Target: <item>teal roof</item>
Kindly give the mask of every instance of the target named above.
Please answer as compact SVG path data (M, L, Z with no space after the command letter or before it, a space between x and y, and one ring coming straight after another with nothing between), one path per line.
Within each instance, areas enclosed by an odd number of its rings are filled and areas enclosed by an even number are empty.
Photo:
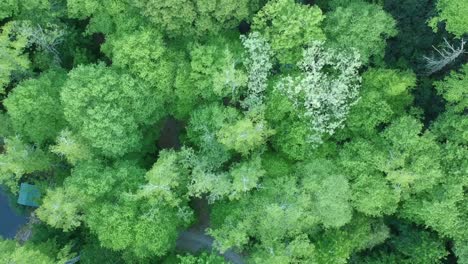
M38 202L40 198L40 193L39 189L35 186L30 184L25 183L21 183L18 200L17 203L23 205L27 206L38 207L39 206Z

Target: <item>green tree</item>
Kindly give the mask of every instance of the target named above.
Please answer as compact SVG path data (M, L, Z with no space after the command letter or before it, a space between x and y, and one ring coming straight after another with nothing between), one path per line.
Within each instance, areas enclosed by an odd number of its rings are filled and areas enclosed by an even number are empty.
M79 66L69 73L69 78L66 82L61 94L61 99L64 109L64 115L74 132L86 141L86 143L106 156L113 157L120 157L129 152L140 150L142 146L142 127L158 122L164 114L160 97L155 90L127 74L122 74L115 70L100 64L98 65Z
M0 19L5 19L5 18L13 16L17 11L18 8L17 4L17 0L5 0L7 1L3 1L0 5Z
M440 126L446 122L448 117L457 115L450 114L440 117L434 124L432 130L443 143L441 146L441 168L444 176L439 183L426 191L420 193L405 203L399 213L404 218L416 223L427 226L436 231L441 235L458 241L463 239L468 235L467 230L467 222L468 216L466 206L463 205L466 201L466 196L463 190L468 186L468 182L465 176L468 166L467 158L468 156L468 150L466 146L467 139L459 141L459 136L453 137L451 136L457 134L457 129L462 129L467 127L467 122L461 123L456 121L458 127L452 127L448 125ZM456 133L438 133L441 128L445 131L452 131Z
M310 142L310 125L308 120L304 120L303 115L284 94L277 89L269 89L267 92L265 102L265 118L271 126L276 132L270 139L275 150L293 160L304 160L314 151L315 145Z
M262 120L257 121L250 118L246 117L232 124L227 125L222 127L217 134L219 142L226 146L226 148L234 150L242 154L243 155L247 155L253 151L257 149L266 143L267 138L275 132L268 128L268 124Z
M324 29L331 46L343 49L354 48L358 51L364 64L367 64L370 60L381 63L383 60L386 45L385 40L396 35L397 33L395 20L390 15L385 12L381 6L374 4L370 4L363 1L354 1L343 7L338 7L334 10L326 14L326 18L324 21Z
M225 146L217 139L217 133L223 126L234 123L239 118L239 113L234 107L225 107L216 103L204 105L196 109L191 115L187 127L187 142L193 145L198 152L199 161L201 164L209 169L215 169L219 168L230 159L232 155L226 146Z
M0 94L5 93L5 87L9 84L12 79L19 79L19 75L27 70L30 66L30 62L26 54L23 53L28 43L27 37L19 34L14 30L15 25L14 21L6 24L1 28L0 37L0 66L2 69L0 72ZM15 36L15 39L10 37Z
M303 191L311 196L313 210L326 228L333 227L341 227L350 221L352 217L352 210L350 202L351 196L350 188L346 178L338 172L334 170L334 166L332 162L327 160L316 160L316 161L304 164L299 173L302 177Z
M177 73L175 84L175 116L180 119L186 119L189 114L201 103L220 101L224 97L237 98L247 83L247 77L241 60L237 59L243 54L243 50L238 35L228 35L225 37L211 37L204 43L196 42L190 45L189 54L189 63L183 63Z
M144 185L138 195L142 197L150 200L154 203L160 203L167 204L173 207L178 206L188 201L184 197L187 192L188 176L189 173L182 163L177 152L171 150L169 151L164 150L159 153L158 159L151 169L151 170L146 173L145 177L148 182Z
M23 177L34 173L47 172L51 169L52 159L49 154L38 148L25 143L18 137L4 138L5 145L5 149L4 153L0 154L0 180L1 184L6 185L12 192L16 193L18 190L18 184Z
M420 136L422 125L418 120L408 117L402 117L395 122L388 128L384 131L383 136L391 146L389 154L390 159L384 168L387 172L386 177L391 183L395 184L405 192L416 193L434 186L438 182L442 176L440 162L440 148L435 142L434 138L429 132Z
M0 261L3 263L29 263L34 259L34 263L43 264L49 264L56 263L55 259L43 253L31 245L29 246L21 246L17 244L17 242L10 240L5 240L1 239L0 242Z
M95 161L88 161L77 164L73 169L70 176L65 179L63 186L51 191L47 192L42 204L38 211L39 218L55 228L60 228L66 231L70 231L75 229L81 225L81 221L84 220L88 210L93 208L96 201L103 202L108 198L125 190L135 191L138 183L138 177L144 176L144 171L128 162L124 162L116 164L112 167L105 166Z
M212 226L209 232L216 240L218 244L217 246L220 250L224 251L232 247L243 249L249 242L249 237L255 237L261 242L262 248L267 248L288 239L291 234L300 234L303 228L310 228L316 225L318 221L315 215L304 211L304 206L301 204L308 200L307 196L302 194L297 186L294 178L283 176L279 178L271 179L266 175L261 183L261 188L257 191L233 201L222 201L215 203L213 209L211 217Z
M240 197L248 192L253 189L258 187L260 180L265 174L265 170L262 169L261 165L261 161L260 157L255 157L251 160L247 161L236 164L232 166L229 173L232 180L232 187L231 192L229 196L230 199L235 199Z
M427 190L420 193L405 203L399 212L402 217L416 223L430 227L441 235L448 237L457 241L463 240L467 235L467 224L468 215L464 204L466 197L463 190L468 186L468 182L465 176L468 166L467 160L468 152L466 145L468 141L468 137L466 131L468 127L468 123L463 113L463 109L466 108L462 88L465 76L463 69L459 72L453 72L443 80L435 82L436 90L447 100L447 110L436 119L431 125L430 129L439 143L441 151L440 160L441 169L444 177L439 180L438 184Z
M343 227L338 229L327 229L322 232L318 232L313 241L315 244L317 260L318 263L348 263L351 256L361 251L369 250L383 243L389 236L389 229L381 219L369 218L359 214L355 214L350 223Z
M163 2L155 0L138 0L132 2L132 5L138 7L141 13L170 36L191 35L195 35L202 36L211 33L217 33L224 29L234 29L243 20L250 20L251 15L258 9L262 1L256 0L251 1L247 0L234 1L224 0L211 1L205 0L192 0L176 1L172 0Z
M449 32L453 34L458 38L462 38L468 31L468 19L466 15L465 15L468 11L468 5L466 1L454 0L438 0L436 6L439 15L433 18L429 21L429 25L437 32L438 27L438 23L445 22L445 29Z
M62 130L56 140L56 144L50 147L50 151L62 157L65 157L70 164L75 165L80 161L89 160L93 160L93 155L92 151L89 146L85 145L78 137L72 134L72 132L66 129L67 130Z
M110 19L104 23L113 23L111 16L116 16L120 12L125 10L129 11L129 6L126 1L118 0L105 0L101 1L95 0L67 0L67 13L69 17L79 19L84 19L92 17L92 20L101 20L105 18ZM94 23L97 21L93 21L90 23Z
M441 181L442 175L440 160L441 148L436 144L434 136L428 132L421 135L422 124L417 120L408 116L403 116L395 121L377 137L369 139L356 138L351 142L347 144L340 154L345 173L350 175L353 198L353 204L357 210L368 215L374 216L394 213L398 207L399 201L410 200L412 196L430 189Z
M401 224L394 228L398 231L397 235L393 235L384 246L361 258L356 259L351 263L413 263L417 264L430 263L439 263L446 257L448 253L445 249L444 245L444 241L435 234L427 231Z
M60 92L66 79L65 73L60 71L52 71L41 74L38 79L30 79L22 82L9 94L8 98L4 100L4 104L10 116L14 128L16 132L22 135L28 140L40 144L53 139L58 135L59 131L63 129L66 123L63 113L62 107L60 103Z
M86 243L84 243L82 249L80 253L80 262L87 264L93 264L96 262L103 263L108 262L112 262L116 263L124 261L123 257L121 252L117 252L113 250L105 248L101 246L99 240L94 236L90 236L86 238Z
M456 253L458 263L463 264L464 264L468 263L468 245L467 241L456 241L455 244L455 255Z
M468 108L468 93L466 90L468 83L468 77L467 79L468 71L468 64L464 64L458 71L452 71L444 80L435 82L435 86L439 94L447 101L448 105L452 109L457 112L462 112Z
M0 138L2 138L1 142L3 143L3 138L10 137L14 135L14 132L10 117L5 113L1 113L0 111L0 124L1 122L2 126L0 126Z
M325 35L321 28L321 24L325 16L319 8L315 6L309 6L300 4L293 0L276 0L268 2L255 16L252 25L252 29L259 32L271 45L271 49L275 54L280 63L287 64L296 63L301 57L303 47L315 41L325 40Z
M44 13L48 11L50 12L50 6L51 4L49 0L28 0L24 1L16 0L5 0L0 3L0 20L11 17L16 16L30 18L32 14L39 12Z
M378 127L389 123L397 117L405 114L413 101L413 97L410 92L412 88L416 85L416 77L411 71L402 71L386 69L370 69L363 74L362 87L359 100L351 109L346 121L346 128L355 135L371 135L375 134Z
M65 231L69 231L74 229L81 225L82 215L80 215L82 208L83 204L80 204L80 199L77 199L75 195L63 188L58 188L53 190L49 190L44 198L40 207L36 212L38 217L49 225L55 228L59 228Z

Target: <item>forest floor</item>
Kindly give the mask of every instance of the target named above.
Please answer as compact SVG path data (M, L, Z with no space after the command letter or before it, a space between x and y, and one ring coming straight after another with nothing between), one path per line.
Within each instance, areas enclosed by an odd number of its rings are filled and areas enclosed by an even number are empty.
M213 249L213 245L214 239L210 236L201 231L198 231L190 229L189 230L181 232L177 241L176 246L177 244L177 249L194 253L198 253L203 250L210 251ZM227 250L224 254L221 254L225 259L227 261L234 264L244 264L245 262L241 255L231 250Z

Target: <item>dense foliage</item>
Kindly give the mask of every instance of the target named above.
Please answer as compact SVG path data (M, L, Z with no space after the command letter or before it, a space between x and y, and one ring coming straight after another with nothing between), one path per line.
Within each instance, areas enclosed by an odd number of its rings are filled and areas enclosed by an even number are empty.
M21 182L38 185L43 195L34 214L38 219L28 224L33 234L26 240L0 240L0 263L82 263L144 263L219 264L228 262L277 264L296 263L454 263L468 263L468 65L463 39L468 37L468 0L348 0L316 1L282 0L4 0L0 2L0 184L12 195L17 195ZM195 236L196 243L207 244L204 252L183 248L187 234ZM440 64L430 72L424 56Z

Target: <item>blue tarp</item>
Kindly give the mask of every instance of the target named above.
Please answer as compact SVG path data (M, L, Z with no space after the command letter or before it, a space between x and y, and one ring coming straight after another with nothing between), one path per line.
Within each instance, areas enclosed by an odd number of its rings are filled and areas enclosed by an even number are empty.
M25 183L21 183L18 200L17 203L23 205L27 206L38 207L39 206L38 202L40 198L40 193L39 189L35 186L30 184Z

